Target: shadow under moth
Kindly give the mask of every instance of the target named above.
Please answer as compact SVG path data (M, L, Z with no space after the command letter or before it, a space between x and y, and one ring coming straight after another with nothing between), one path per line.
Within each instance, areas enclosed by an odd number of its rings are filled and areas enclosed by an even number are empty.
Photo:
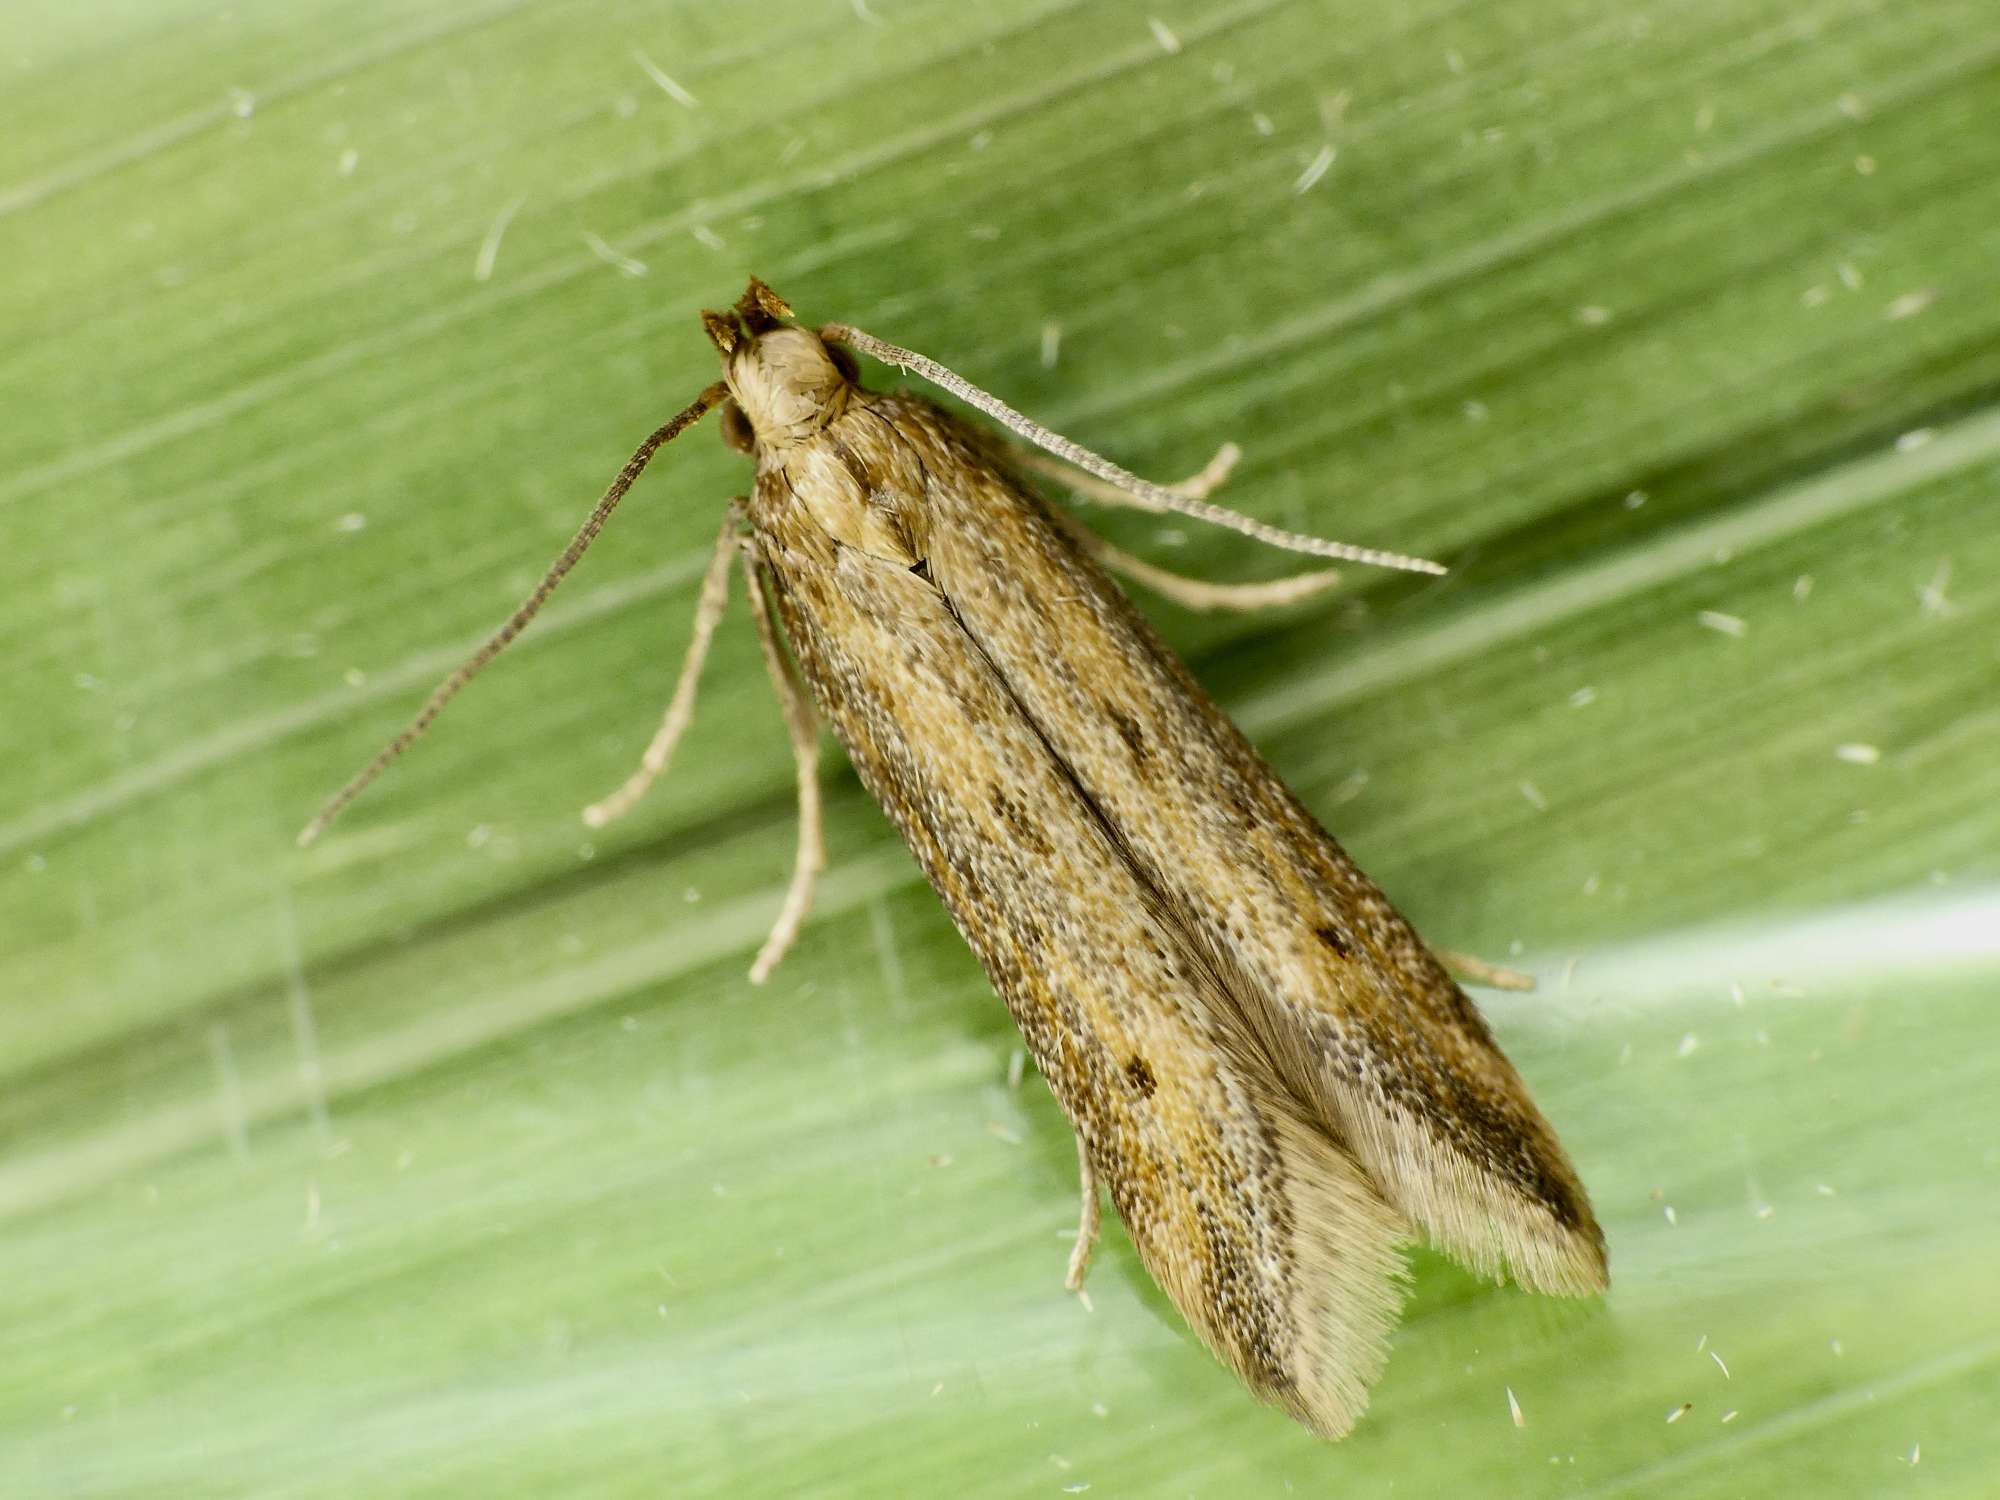
M1261 607L1329 587L1330 569L1254 586L1205 583L1152 569L1050 507L1017 475L1032 467L1095 499L1187 515L1308 555L1435 571L1433 564L1281 531L1206 501L1234 451L1180 486L1152 485L1049 431L930 360L842 324L811 330L755 279L732 311L702 315L725 376L644 441L535 591L300 836L309 843L522 628L576 562L656 450L717 405L727 441L756 460L752 494L729 503L706 576L681 681L637 773L585 816L595 825L623 813L664 769L690 716L699 670L739 569L794 748L800 815L797 860L783 907L751 973L763 980L801 927L822 860L816 758L822 714L980 960L1077 1135L1084 1207L1068 1282L1081 1286L1105 1187L1142 1261L1200 1338L1258 1394L1326 1438L1349 1431L1383 1362L1404 1289L1403 1243L1422 1235L1475 1270L1545 1292L1585 1295L1607 1285L1604 1241L1572 1164L1472 1003L1410 926L1288 790L1105 573L1109 566L1193 607ZM919 395L861 387L854 352L918 373L998 420L1040 451L1018 450Z

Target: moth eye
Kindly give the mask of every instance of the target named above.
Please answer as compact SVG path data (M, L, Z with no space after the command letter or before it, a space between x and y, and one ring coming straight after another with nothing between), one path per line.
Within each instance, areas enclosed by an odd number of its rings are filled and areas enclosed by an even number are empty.
M740 453L751 454L755 447L755 432L747 417L733 400L725 403L721 411L721 434L726 444Z
M829 343L825 346L830 358L845 379L851 382L858 381L858 365L852 352L842 345Z

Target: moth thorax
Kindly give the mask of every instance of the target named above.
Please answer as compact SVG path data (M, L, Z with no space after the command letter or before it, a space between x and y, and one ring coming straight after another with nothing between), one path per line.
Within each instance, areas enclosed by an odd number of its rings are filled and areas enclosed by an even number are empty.
M783 448L805 442L817 434L843 408L850 382L820 338L808 329L787 326L773 329L740 346L730 358L725 376L732 395L749 421L760 446Z

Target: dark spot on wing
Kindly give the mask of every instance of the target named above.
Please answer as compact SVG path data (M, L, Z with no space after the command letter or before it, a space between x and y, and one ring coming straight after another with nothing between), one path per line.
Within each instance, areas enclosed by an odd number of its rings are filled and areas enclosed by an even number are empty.
M1114 728L1126 745L1135 763L1142 767L1146 766L1152 756L1143 729L1133 717L1118 709L1108 709L1107 713Z
M1316 936L1334 953L1344 958L1351 958L1353 954L1352 947L1344 934L1336 927L1329 925L1321 925L1314 929Z
M1125 1064L1125 1072L1127 1080L1134 1092L1142 1099L1149 1099L1156 1089L1156 1081L1149 1065L1143 1057L1135 1055Z
M989 801L994 812L1012 835L1019 846L1037 857L1046 858L1054 853L1040 826L1017 800L1011 797L996 784L989 789Z

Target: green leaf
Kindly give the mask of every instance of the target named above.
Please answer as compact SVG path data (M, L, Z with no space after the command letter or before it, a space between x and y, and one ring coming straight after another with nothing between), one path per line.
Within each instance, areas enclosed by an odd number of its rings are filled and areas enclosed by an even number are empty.
M11 1495L1270 1495L1987 1495L1999 1463L2000 1046L2000 525L2000 28L1975 0L1321 5L1305 0L697 5L14 3L0 52L0 630L8 663L0 735L0 1489ZM544 619L317 848L291 834L530 584L637 439L715 375L695 311L731 300L754 269L801 310L916 346L1119 462L1170 479L1232 439L1248 454L1224 498L1262 519L1451 562L1437 582L1353 571L1343 594L1272 617L1219 620L1140 600L1297 790L1435 942L1536 970L1542 987L1486 1008L1590 1184L1612 1246L1611 1295L1579 1305L1486 1285L1419 1253L1409 1313L1367 1419L1335 1448L1257 1405L1197 1346L1110 1226L1083 1307L1060 1287L1076 1206L1070 1133L1039 1082L1007 1085L1013 1028L885 822L828 751L830 869L803 941L765 988L745 980L791 860L790 757L744 621L723 630L680 761L637 813L596 835L575 814L630 769L673 682L707 543L745 465L699 431L665 454ZM1275 577L1290 564L1232 535L1113 513L1104 530L1154 561L1207 577Z

